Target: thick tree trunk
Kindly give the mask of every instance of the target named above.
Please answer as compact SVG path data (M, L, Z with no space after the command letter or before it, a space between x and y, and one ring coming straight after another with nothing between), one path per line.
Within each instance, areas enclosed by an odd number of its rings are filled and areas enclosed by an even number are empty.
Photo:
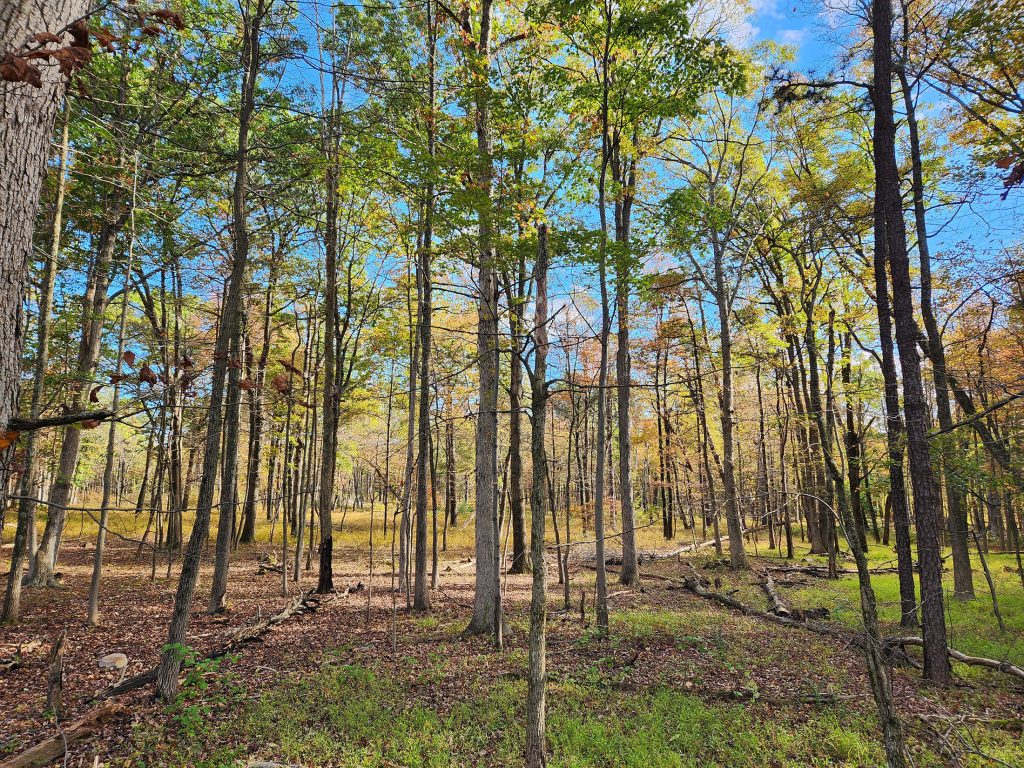
M54 208L51 247L45 263L38 305L36 354L29 419L37 419L41 413L46 371L49 360L49 342L51 330L51 315L63 224L63 206L67 184L65 179L68 151L68 118L65 106L65 113L59 159L57 193ZM31 498L37 495L37 473L36 460L38 448L39 430L32 430L26 438L24 467L21 479L17 524L10 568L0 623L14 623L18 621L23 565L34 554L36 504ZM0 473L0 482L6 480Z
M21 313L43 180L57 112L66 90L66 80L55 63L37 59L33 62L41 69L40 86L0 81L0 159L0 276L0 435L7 433L8 422L16 413L21 372L22 322ZM53 0L49 2L6 2L0 5L0 57L18 52L38 34L45 32L57 33L85 14L91 5L90 0ZM7 494L7 460L0 462L0 494ZM63 41L70 41L70 35L61 32Z
M499 556L499 537L497 511L497 433L498 341L497 283L493 243L491 190L493 175L493 155L490 122L490 51L492 0L481 0L480 29L475 66L480 82L476 90L477 175L476 184L483 192L480 197L478 234L479 254L478 354L479 361L478 412L476 429L475 532L476 567L474 609L468 632L477 634L493 632L497 644L502 643Z

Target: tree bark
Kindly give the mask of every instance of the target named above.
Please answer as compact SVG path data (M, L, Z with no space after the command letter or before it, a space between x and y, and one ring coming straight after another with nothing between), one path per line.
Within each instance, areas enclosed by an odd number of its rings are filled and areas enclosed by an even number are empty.
M926 679L939 684L949 683L950 669L946 648L940 541L941 521L940 492L932 469L928 437L928 412L924 394L917 343L917 335L899 175L895 151L896 128L892 100L892 0L873 0L871 11L873 42L873 81L872 94L875 111L873 134L875 173L875 248L884 247L892 275L895 330L903 378L904 409L907 435L907 451L914 494L914 507L920 568L922 631L924 642L924 674Z
M236 464L240 426L241 380L241 353L240 338L241 316L244 311L243 290L249 251L248 212L249 154L250 130L255 107L255 90L260 68L260 37L262 20L274 0L256 0L256 5L250 18L246 18L250 10L248 6L243 11L243 72L234 183L232 198L232 273L228 300L235 305L225 307L224 325L230 334L227 347L228 379L224 417L224 454L226 461L221 482L214 568L209 605L210 612L220 612L225 609L230 553L235 514L236 486Z
M198 578L202 549L208 535L220 457L221 431L224 417L222 406L231 340L238 335L246 270L247 249L235 246L225 302L215 348L202 473L193 528L183 558L166 645L162 653L158 671L157 688L160 698L167 703L173 701L176 695L183 648L192 607L192 600ZM247 111L251 117L259 57L259 38L261 22L269 11L273 0L256 0L256 6L243 20L243 95L239 124L239 148L248 146L248 120L243 116ZM247 152L239 151L236 157L236 186L245 183L248 161Z
M915 103L904 66L899 66L898 70L906 113L910 141L914 216L920 265L921 310L928 341L927 354L931 361L936 409L940 430L952 432L953 422L946 368L946 361L941 332L935 315L932 296L932 278L930 252L924 204L924 184L921 151ZM947 512L947 527L949 531L953 563L954 597L961 599L972 599L975 595L971 565L966 502L966 494L949 469L945 467L945 459L939 459L944 468L943 474ZM904 17L905 31L907 21Z
M478 352L479 363L478 412L476 429L475 490L475 547L477 560L473 617L466 632L478 634L492 632L498 645L502 643L499 556L499 536L497 512L497 433L498 341L497 282L493 242L492 201L493 155L490 121L490 80L491 28L493 0L481 0L479 36L473 70L477 80L475 97L478 169L476 183L480 190L478 234L479 255Z
M46 371L49 363L49 343L51 331L51 315L63 224L63 206L67 184L65 179L68 153L68 115L66 105L59 156L57 194L54 207L51 247L45 262L38 306L36 354L29 418L33 420L40 418ZM17 623L19 614L23 563L35 554L29 546L35 540L36 503L31 498L36 496L36 463L39 435L37 429L29 432L26 442L24 464L21 480L17 524L10 569L0 623ZM5 479L0 474L0 483Z
M41 85L0 81L0 145L5 149L0 155L0 270L0 434L7 433L8 421L16 414L21 373L22 331L22 302L25 294L28 266L32 251L32 241L58 107L63 100L67 82L54 62L40 63L36 61L41 73ZM89 0L55 0L45 3L5 3L0 6L0 56L17 52L37 34L44 32L59 33L63 41L70 38L64 30L88 11L91 4ZM6 495L8 462L0 463L0 494Z
M533 416L531 431L531 454L533 469L531 496L531 551L532 585L530 611L526 757L528 768L542 768L545 764L546 610L547 606L546 583L545 539L547 492L547 455L544 441L547 412L547 396L546 367L548 350L547 307L548 235L547 224L542 223L537 227L538 245L535 273L536 288L534 329L533 334L535 346L534 363L531 379L531 401Z

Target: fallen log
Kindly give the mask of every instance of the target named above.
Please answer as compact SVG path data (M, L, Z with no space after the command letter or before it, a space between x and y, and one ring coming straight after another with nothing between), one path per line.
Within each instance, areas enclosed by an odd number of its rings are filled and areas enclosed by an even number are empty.
M861 649L865 648L866 638L826 625L800 621L755 609L730 596L710 591L703 586L699 575L691 565L694 576L678 580L665 577L659 578L678 583L701 597L721 604L739 611L746 615L755 616L781 625L804 629L821 634L839 638ZM1024 668L1005 661L969 655L947 646L947 654L952 659L971 666L982 666L1024 680ZM882 643L892 656L892 649L908 646L924 646L924 639L917 637L896 637L883 639Z
M240 629L232 636L226 644L206 655L205 659L217 659L236 651L242 646L258 639L276 626L294 617L318 610L322 603L322 597L311 592L302 594L285 609L251 626ZM156 680L158 668L155 667L109 687L88 700L90 703L103 700L145 687ZM363 590L363 583L347 586L344 591L335 593L335 597L342 597Z
M692 577L684 577L680 580L667 577L658 577L664 580L676 583L703 598L726 606L747 615L752 616L785 626L804 629L824 635L841 639L845 642L862 646L863 639L837 628L828 625L799 621L794 618L756 609L729 595L713 592L705 587L702 579L691 564Z
M71 744L95 733L108 721L124 710L123 704L109 703L87 713L52 736L27 750L0 763L0 768L34 768L47 765L63 756Z
M1024 669L1009 662L988 658L969 655L950 647L946 649L950 658L970 666L979 666L995 670L1010 675L1024 681ZM919 637L896 637L885 639L885 643L892 646L911 646L924 647L924 640Z
M639 552L637 557L639 565L647 564L661 560L671 559L685 553L698 551L715 545L714 539L693 544L688 544L666 552L651 551ZM605 562L606 566L622 566L622 554L606 554ZM596 564L596 555L588 558L587 567L593 568ZM580 544L585 542L576 542Z
M790 617L791 614L782 599L777 590L773 579L771 573L768 569L760 569L760 574L762 578L760 584L767 596L771 604L772 608L771 612L778 616Z

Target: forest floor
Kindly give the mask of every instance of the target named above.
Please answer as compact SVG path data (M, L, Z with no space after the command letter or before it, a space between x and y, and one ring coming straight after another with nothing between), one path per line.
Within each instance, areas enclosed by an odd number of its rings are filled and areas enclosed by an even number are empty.
M69 765L152 766L232 766L262 760L305 766L513 766L521 763L530 575L508 576L506 584L506 650L495 652L487 638L463 638L472 600L471 531L451 536L430 614L406 613L403 595L393 614L389 554L379 549L371 589L367 591L366 526L353 517L334 548L338 589L363 584L363 590L326 599L317 611L291 619L224 660L197 663L187 670L179 702L167 708L154 702L151 687L118 698L126 707L100 734L70 746ZM571 572L571 610L562 610L562 587L550 583L548 730L552 766L870 766L884 763L862 657L842 639L779 626L699 598L677 582L695 568L711 586L763 611L768 602L752 573L733 574L706 551L646 564L641 588L624 589L610 576L611 635L602 640L593 629L594 572L581 551ZM131 542L112 541L104 577L104 626L88 628L84 616L93 549L85 529L79 539L72 530L62 552L63 589L25 590L21 624L0 629L0 659L34 639L42 642L18 667L0 673L0 760L56 732L44 715L48 643L62 629L66 630L65 701L71 719L91 709L90 698L112 681L95 663L102 654L120 651L130 656L129 676L155 666L165 637L179 565L160 558L152 581L148 554L138 561ZM1024 686L1006 675L955 664L956 684L947 690L926 687L913 667L894 672L896 702L906 725L915 765L1024 765ZM242 548L234 555L226 616L204 613L210 561L206 557L188 640L199 656L223 645L232 633L281 609L314 585L314 572L305 572L283 597L279 572L258 573L260 559L273 549L266 541ZM977 601L950 603L951 644L963 651L1024 664L1024 595L1010 555L989 556L1007 629L998 631L980 569L976 569ZM829 607L832 626L856 630L859 614L855 578L831 581L804 574L776 574L779 590L791 608ZM896 576L885 573L874 578L887 631L899 635ZM873 565L883 567L894 554L881 546L872 549ZM801 545L799 563L816 562ZM758 563L768 564L762 538Z

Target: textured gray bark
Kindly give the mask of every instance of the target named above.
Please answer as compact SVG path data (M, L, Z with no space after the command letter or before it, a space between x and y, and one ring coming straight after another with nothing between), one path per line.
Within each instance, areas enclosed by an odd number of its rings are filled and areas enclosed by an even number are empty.
M16 413L21 363L21 306L25 291L33 231L37 216L43 179L57 112L66 90L66 82L55 64L40 63L42 86L0 81L0 159L0 268L0 433L6 432L8 420ZM33 0L26 2L3 0L0 4L0 56L17 51L39 32L59 33L86 13L90 6L89 0ZM6 477L0 477L0 488L7 488Z
M477 184L484 192L480 200L478 233L479 255L478 353L479 363L478 412L476 429L475 528L476 572L473 616L467 631L471 633L494 633L497 642L501 643L499 573L498 563L499 541L497 526L497 435L498 341L497 285L493 236L491 187L493 175L493 153L490 123L490 93L489 76L492 0L482 0L480 16L480 35L477 47L477 66L484 81L476 90L476 118L478 174Z
M58 170L59 178L55 203L51 247L45 264L38 306L36 353L33 387L29 415L30 420L38 418L41 411L46 370L48 366L51 325L50 320L63 222L63 205L66 187L65 177L68 149L68 125L65 113ZM14 623L18 620L22 582L22 569L26 558L33 556L36 504L32 499L36 494L36 460L39 432L34 429L26 438L24 468L20 486L17 525L8 580L0 623Z

